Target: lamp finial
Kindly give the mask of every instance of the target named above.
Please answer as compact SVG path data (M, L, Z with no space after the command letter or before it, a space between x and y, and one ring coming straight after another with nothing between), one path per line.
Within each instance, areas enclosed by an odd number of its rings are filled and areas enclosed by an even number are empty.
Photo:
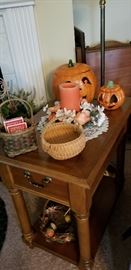
M105 6L106 2L106 0L100 0L99 2L100 6Z

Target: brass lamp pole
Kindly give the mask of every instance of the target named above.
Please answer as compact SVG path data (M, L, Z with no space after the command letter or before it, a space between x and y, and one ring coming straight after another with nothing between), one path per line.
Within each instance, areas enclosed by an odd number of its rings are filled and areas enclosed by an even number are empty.
M101 0L99 1L100 9L100 36L101 52L101 64L100 79L100 84L101 86L105 84L105 8L106 0Z

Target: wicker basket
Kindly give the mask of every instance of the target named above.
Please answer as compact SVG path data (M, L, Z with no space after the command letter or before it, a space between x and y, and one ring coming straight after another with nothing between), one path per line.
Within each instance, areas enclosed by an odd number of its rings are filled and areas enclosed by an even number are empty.
M60 160L65 160L73 157L77 155L84 149L86 142L85 136L83 132L83 130L81 126L76 124L72 124L61 122L57 122L59 123L52 123L47 125L43 130L41 136L42 149L55 159Z
M15 101L22 103L26 109L27 111L27 108L30 112L29 127L26 129L20 132L10 134L3 131L3 124L0 130L0 138L2 139L4 147L4 152L5 152L7 156L12 157L32 151L38 148L37 147L36 141L37 143L36 136L35 127L33 119L33 113L32 109L30 105L27 101L17 98L13 98L9 100L7 100L5 101L0 104L0 112L2 115L2 108L6 103L13 102L17 102Z

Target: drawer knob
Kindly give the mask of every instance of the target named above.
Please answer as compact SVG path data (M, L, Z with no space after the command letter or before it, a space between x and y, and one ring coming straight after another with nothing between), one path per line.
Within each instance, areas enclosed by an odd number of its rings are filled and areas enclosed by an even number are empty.
M52 182L52 178L48 176L45 176L43 180L42 178L42 182L45 184L48 184Z
M42 178L41 183L37 183L33 178L31 173L29 172L31 171L24 171L24 177L27 181L28 183L35 187L42 188L46 187L48 184L52 182L52 178L48 176L44 176L46 177Z

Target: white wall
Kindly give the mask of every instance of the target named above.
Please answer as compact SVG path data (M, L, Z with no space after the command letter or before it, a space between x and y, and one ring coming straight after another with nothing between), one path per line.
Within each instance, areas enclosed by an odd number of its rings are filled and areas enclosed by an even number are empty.
M51 91L50 85L51 75L55 68L64 63L68 63L69 58L75 60L75 51L74 34L73 13L72 0L36 0L36 7L35 5L36 12L36 16L40 45L41 53L43 66L43 70L45 75L45 80L49 96Z
M131 0L107 0L106 2L105 15L105 36L106 40L115 40L125 42L127 42L131 40L131 32L130 28L131 22ZM94 45L100 42L100 11L99 0L73 0L73 6L74 22L75 26L76 26L85 32L86 45L90 45L88 46Z

